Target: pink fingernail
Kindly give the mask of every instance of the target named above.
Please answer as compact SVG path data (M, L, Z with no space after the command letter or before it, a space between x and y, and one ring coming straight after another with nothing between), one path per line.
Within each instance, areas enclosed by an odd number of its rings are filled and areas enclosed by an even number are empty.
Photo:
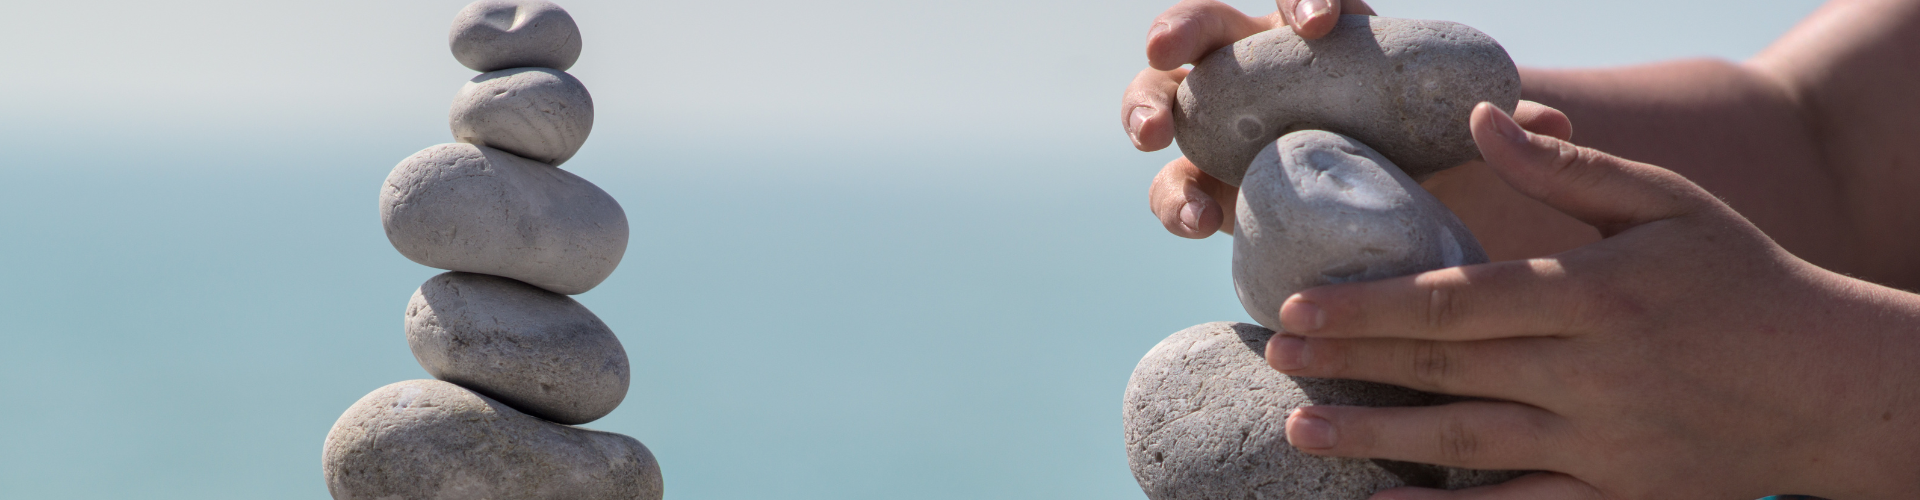
M1289 335L1274 335L1270 340L1272 345L1268 351L1268 360L1270 365L1277 370L1286 371L1300 370L1308 365L1308 346L1305 338Z
M1149 41L1150 41L1160 34L1170 30L1170 23L1161 22L1153 25L1150 29L1148 37Z
M1157 110L1153 107L1143 105L1134 107L1130 114L1129 127L1129 133L1137 143L1138 141L1138 135L1144 124Z
M1304 28L1311 20L1329 13L1330 9L1330 5L1324 0L1301 0L1296 5L1296 10L1294 18L1296 29Z
M1297 448L1320 450L1330 449L1337 445L1337 432L1330 422L1320 418L1306 415L1297 410L1288 421L1286 428L1287 441Z
M1282 324L1290 331L1297 333L1310 333L1324 328L1327 320L1325 311L1312 302L1302 299L1296 295L1284 302L1279 314Z
M1529 144L1528 133L1522 129L1512 117L1491 104L1482 104L1491 109L1497 130L1503 137L1517 144Z
M1204 210L1204 206L1198 200L1190 201L1183 206L1180 215L1181 224L1188 230L1192 232L1199 232L1200 218Z

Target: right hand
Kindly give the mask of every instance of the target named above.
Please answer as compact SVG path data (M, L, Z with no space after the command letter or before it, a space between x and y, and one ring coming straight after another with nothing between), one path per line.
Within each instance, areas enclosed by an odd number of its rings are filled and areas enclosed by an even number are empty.
M1162 150L1173 143L1172 111L1178 87L1188 72L1182 65L1193 63L1215 50L1262 31L1288 26L1304 38L1315 39L1329 34L1341 14L1376 14L1363 0L1277 0L1278 12L1255 18L1215 0L1185 0L1157 16L1149 31L1146 48L1150 68L1141 71L1127 88L1122 105L1123 126L1137 149L1144 151ZM1513 257L1549 253L1597 238L1589 229L1517 193L1486 173L1483 166L1472 165L1439 174L1427 184L1442 201L1457 211L1495 257ZM1207 175L1183 157L1168 163L1155 178L1150 189L1150 207L1169 232L1186 238L1205 238L1216 232L1233 232L1231 220L1238 189ZM1571 123L1559 110L1522 100L1513 116L1526 130L1564 140L1571 138ZM1539 241L1544 233L1551 241Z

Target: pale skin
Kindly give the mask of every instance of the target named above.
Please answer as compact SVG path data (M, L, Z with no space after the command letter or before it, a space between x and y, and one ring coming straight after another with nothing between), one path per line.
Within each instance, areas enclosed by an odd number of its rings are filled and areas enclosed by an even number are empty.
M1598 70L1522 70L1524 102L1512 117L1484 104L1468 117L1484 159L1443 172L1424 182L1474 230L1496 261L1388 280L1313 288L1291 297L1279 312L1286 333L1269 344L1268 363L1290 375L1360 379L1488 399L1426 408L1307 407L1286 422L1289 441L1310 454L1406 460L1470 468L1545 470L1504 484L1451 492L1408 488L1380 492L1375 499L1751 499L1774 494L1805 494L1837 499L1920 497L1920 296L1897 289L1920 287L1920 78L1920 0L1838 0L1828 3L1756 57L1743 63L1697 60ZM1280 27L1314 38L1326 34L1338 13L1373 13L1361 1L1280 0L1279 14L1252 18L1214 1L1183 1L1156 19L1146 44L1151 68L1137 76L1122 102L1123 125L1138 149L1157 150L1171 145L1170 101L1187 62L1253 32ZM1194 239L1229 230L1234 190L1176 159L1151 184L1150 206L1170 232Z

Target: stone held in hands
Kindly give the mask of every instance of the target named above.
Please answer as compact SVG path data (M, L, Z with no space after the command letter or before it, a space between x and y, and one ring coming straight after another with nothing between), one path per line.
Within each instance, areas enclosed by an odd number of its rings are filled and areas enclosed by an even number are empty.
M422 367L435 378L460 385L511 406L518 411L561 424L581 424L602 418L620 405L629 388L630 366L622 345L610 328L589 310L571 298L503 277L450 271L431 278L416 291L407 307L405 329L409 346Z
M544 68L513 68L481 74L464 85L456 96L449 112L449 124L455 141L500 149L522 157L558 166L576 154L590 134L594 119L592 97L582 83L566 72Z
M628 243L628 223L620 204L598 187L570 172L491 148L466 144L443 144L427 148L400 162L385 181L380 198L381 220L389 240L398 251L417 263L443 269L504 276L560 294L581 294L599 284L618 266Z
M657 500L662 498L662 480L657 460L641 442L623 435L551 423L513 410L505 405L446 381L415 380L395 383L371 392L347 410L328 433L323 450L323 474L332 497L340 500L494 498L573 500Z
M1182 153L1200 169L1230 185L1240 185L1242 174L1258 151L1286 132L1320 128L1354 137L1380 151L1416 179L1464 163L1479 156L1468 126L1471 109L1479 102L1490 102L1511 114L1520 98L1520 82L1516 66L1498 42L1473 28L1452 22L1346 15L1323 39L1305 40L1286 27L1257 34L1206 55L1180 84L1174 114L1174 134Z
M1250 166L1240 190L1236 211L1232 265L1235 288L1246 311L1263 326L1279 329L1278 309L1290 295L1308 288L1333 283L1376 280L1447 267L1487 262L1487 257L1474 237L1450 210L1379 153L1356 140L1330 132L1311 130L1287 134L1260 151Z
M568 69L577 61L582 49L580 32L573 18L563 9L551 2L542 0L479 0L463 8L454 19L449 37L452 54L463 65L480 73L520 67L544 67L563 71Z
M1454 489L1499 483L1517 476L1515 472L1469 470L1403 462L1315 456L1301 452L1285 441L1285 419L1294 408L1313 405L1416 406L1446 403L1455 399L1372 382L1286 376L1270 368L1263 358L1272 330L1245 323L1216 322L1194 326L1176 333L1155 346L1137 365L1125 393L1123 417L1130 468L1150 500L1201 500L1250 498L1302 500L1358 500L1384 489L1402 486Z

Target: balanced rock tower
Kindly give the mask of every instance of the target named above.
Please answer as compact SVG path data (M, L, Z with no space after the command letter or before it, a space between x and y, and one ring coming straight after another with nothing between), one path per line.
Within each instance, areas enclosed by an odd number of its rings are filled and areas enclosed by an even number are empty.
M334 499L660 499L663 493L659 466L646 446L628 436L575 427L607 415L625 399L630 375L628 359L618 338L605 323L568 295L584 293L602 282L620 262L630 234L621 205L594 184L557 167L578 152L594 122L591 98L584 86L567 72L582 50L579 30L568 12L545 0L481 0L465 7L455 18L449 43L458 62L480 73L458 91L448 119L456 142L429 147L400 162L387 178L380 196L380 218L391 243L402 255L423 265L449 270L423 283L406 306L405 333L414 356L434 379L398 382L375 390L350 407L330 430L323 448L323 473Z

